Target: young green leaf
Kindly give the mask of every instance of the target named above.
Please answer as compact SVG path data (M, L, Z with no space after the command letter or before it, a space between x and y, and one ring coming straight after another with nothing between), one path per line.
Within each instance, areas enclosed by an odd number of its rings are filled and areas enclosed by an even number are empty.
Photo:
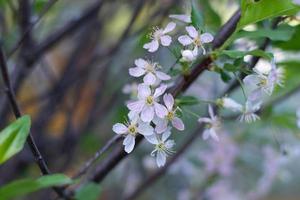
M242 0L241 3L241 18L238 27L240 29L247 25L255 23L266 19L284 15L288 15L296 13L300 9L295 5L293 4L291 0L255 0L257 1L251 0Z
M196 97L192 96L183 96L181 97L176 99L176 105L181 106L188 106L195 105L199 103L199 101Z
M200 7L203 14L204 22L205 26L214 31L217 31L221 25L222 22L220 17L217 13L213 8L211 5L210 1L204 0L199 0Z
M287 41L291 39L294 34L295 30L295 28L290 26L279 26L278 28L274 30L272 29L263 29L263 28L253 31L247 31L243 30L235 34L235 39L242 38L256 39L259 38L269 38L270 40L277 41Z
M82 187L76 192L75 197L76 200L97 200L101 192L101 190L100 186L94 183L88 183Z
M25 195L39 190L45 188L56 186L60 186L73 183L72 182L72 180L68 177L62 174L55 174L51 175L43 176L37 179L23 179L11 182L6 185L2 186L0 189L0 200L5 200L14 199L17 197Z
M259 49L255 49L257 50L248 51L244 51L230 50L225 50L221 51L221 54L223 54L235 59L242 58L247 55L250 55L264 58L269 60L273 59L273 54L268 52L263 51Z
M4 163L7 160L22 150L30 130L30 126L31 122L30 117L27 115L18 119L14 122L12 123L3 130L0 133L0 164Z
M199 10L193 2L192 4L191 17L192 25L200 30L202 30L203 32L204 26L204 21L202 13Z
M299 25L295 27L294 28L295 31L293 35L289 40L285 42L281 41L279 43L279 41L274 43L274 46L278 47L284 50L291 51L299 51L300 49L300 25Z

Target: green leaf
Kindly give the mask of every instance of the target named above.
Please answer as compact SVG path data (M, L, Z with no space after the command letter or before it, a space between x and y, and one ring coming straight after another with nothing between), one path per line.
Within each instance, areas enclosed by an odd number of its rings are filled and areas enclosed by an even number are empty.
M225 63L223 68L225 68L223 69L229 72L235 72L239 70L239 66L233 64L227 63Z
M205 26L213 30L213 31L217 31L221 25L221 19L220 17L215 11L212 7L210 3L210 1L204 0L199 0L200 7L202 11L204 18L204 22Z
M191 17L192 25L200 30L202 30L203 32L204 26L204 21L202 13L197 8L193 2L192 4Z
M238 27L240 29L247 25L255 23L266 19L284 15L288 15L296 13L299 9L296 5L293 4L291 0L242 0L241 3L241 18Z
M99 185L94 183L90 183L86 185L85 185L78 190L75 195L75 199L78 200L97 200L101 192L101 189Z
M235 59L242 58L247 55L250 55L264 58L270 60L273 58L273 54L268 52L263 51L258 49L250 51L245 51L229 50L225 50L221 51L221 54L223 54Z
M230 75L225 71L224 70L220 70L220 74L221 78L223 81L224 82L226 83L230 81L231 79Z
M183 96L181 97L176 99L176 105L181 106L188 106L195 105L199 103L199 101L196 97L192 96Z
M31 121L29 116L27 115L18 119L14 122L12 123L3 130L0 133L0 164L4 163L7 160L22 150L23 148L30 130Z
M293 35L290 39L291 40L289 40L285 42L277 42L273 43L274 45L275 46L287 51L296 51L300 50L300 25L299 25L294 28L295 30L294 34Z
M235 34L235 39L242 38L256 39L259 38L268 38L274 41L287 41L291 39L295 32L295 28L294 28L290 26L281 26L274 30L272 29L267 29L261 28L255 31L245 31L243 30Z
M60 186L73 183L72 182L72 180L68 177L62 174L55 174L51 175L43 176L37 179L23 179L15 181L1 187L0 190L0 200L6 200L25 195L39 190L45 188L56 186Z

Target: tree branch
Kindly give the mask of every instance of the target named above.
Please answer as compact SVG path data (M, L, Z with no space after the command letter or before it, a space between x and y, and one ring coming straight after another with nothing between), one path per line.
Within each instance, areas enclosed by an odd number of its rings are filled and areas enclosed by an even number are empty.
M16 118L20 118L22 115L21 111L17 103L13 89L11 83L7 67L6 62L5 56L1 45L0 47L0 62L1 74L4 82L5 90L6 93L9 100L9 102L13 110L14 114ZM37 146L31 133L29 133L29 135L27 139L27 142L33 155L38 166L43 175L47 175L51 173L46 163ZM63 192L60 188L54 187L56 188L53 188L59 196L63 197L64 196Z

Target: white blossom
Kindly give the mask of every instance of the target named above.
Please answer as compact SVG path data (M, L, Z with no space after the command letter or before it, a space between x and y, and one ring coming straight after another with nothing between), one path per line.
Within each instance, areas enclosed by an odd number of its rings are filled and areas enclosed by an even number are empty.
M190 23L192 22L191 17L191 15L183 14L173 14L169 15L170 18L178 20L186 23Z
M209 105L208 108L208 110L210 118L205 117L201 118L198 119L198 122L201 123L205 123L205 129L202 135L203 139L206 140L210 137L215 140L218 141L219 141L219 138L217 134L219 127L220 129L221 123L218 117L214 115L213 109L211 105Z
M147 61L143 59L139 58L140 59L136 59L135 62L136 67L131 68L129 69L129 73L131 76L138 77L145 75L143 79L144 83L148 85L154 85L157 81L158 80L162 80L164 81L169 80L172 78L170 76L163 72L157 70L160 68L161 68L159 64L154 62Z
M198 51L197 48L194 48L194 50L187 50L189 49L181 51L181 57L182 55L181 61L184 62L192 62L196 60L198 55Z
M260 109L261 105L261 102L259 102L255 103L248 100L247 100L243 109L241 116L239 117L239 121L244 122L250 123L260 119L260 117L256 114L254 113L256 112Z
M155 113L159 118L164 118L167 114L168 112L166 108L158 102L159 100L158 98L164 93L167 88L167 86L166 85L162 85L159 87L155 89L154 94L151 90L149 86L144 84L140 84L138 87L138 100L127 104L128 109L133 112L137 114L141 113L141 120L145 122L149 122L153 120Z
M160 42L162 46L168 46L171 44L172 40L171 36L167 35L167 34L175 29L176 25L174 22L171 22L167 24L167 26L163 29L157 28L156 27L151 35L151 37L152 41L148 43L144 44L143 48L147 49L150 52L154 52L158 50Z
M161 137L161 139L158 135L154 134L149 136L145 136L145 137L150 143L155 145L155 147L153 151L151 152L151 156L155 156L156 158L156 162L158 167L161 167L165 165L166 161L166 157L170 154L174 153L174 151L172 149L175 144L176 143L172 140L168 140L168 139L171 134L170 130L168 130L162 134Z
M156 120L152 121L156 124L155 131L160 134L166 131L168 126L168 123L171 122L172 126L176 128L178 130L183 131L185 127L184 124L180 118L176 116L176 113L177 107L174 107L174 99L172 95L170 94L166 94L163 96L163 100L168 112L166 116L162 119L160 118L156 118Z
M256 88L250 93L249 97L248 97L250 101L257 101L261 99L263 94L264 93L268 95L271 96L276 85L283 86L283 74L284 72L282 68L276 68L276 67L275 63L272 63L271 68L271 70L267 73L262 72L255 68L253 69L254 73L254 74L249 75L244 78L243 81L245 84Z
M242 105L238 103L234 100L228 97L224 97L222 98L217 100L216 104L220 106L220 107L228 109L234 112L241 111L243 110L243 106Z
M188 26L187 25L186 30L188 33L188 35L184 35L179 37L178 40L182 45L187 46L192 44L194 45L193 52L194 55L198 55L198 49L200 48L202 49L204 56L206 53L206 51L203 45L203 44L212 42L214 38L210 33L205 33L201 34L198 32L194 26Z
M129 116L130 119L130 122L125 124L121 123L117 123L113 125L113 128L112 128L115 133L125 135L125 140L124 138L123 145L125 146L124 150L128 153L129 153L134 149L135 143L135 139L138 133L139 134L146 136L153 135L154 132L153 127L148 124L141 121L136 117L130 118L132 116Z

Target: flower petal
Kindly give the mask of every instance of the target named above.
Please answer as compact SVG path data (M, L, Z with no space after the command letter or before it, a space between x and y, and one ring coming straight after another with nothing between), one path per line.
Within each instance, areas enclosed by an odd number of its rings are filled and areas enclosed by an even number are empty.
M238 103L234 100L230 98L226 97L224 97L223 99L222 97L223 107L231 110L235 112L240 111L242 111L243 107L242 105Z
M159 143L159 142L156 135L154 134L146 136L145 135L145 139L152 144L156 144L155 145Z
M178 130L183 131L185 128L183 121L179 118L178 117L174 117L174 119L172 121L172 125Z
M213 139L216 141L219 141L219 138L216 132L212 127L210 130L209 128L210 134L210 135L212 138Z
M137 100L139 101L135 101L127 104L127 108L132 111L136 113L140 113L142 110L145 104L144 100Z
M167 107L165 107L162 105L158 103L154 103L155 112L158 117L163 118L168 114L168 112L166 108Z
M115 123L117 124L114 124L112 129L115 133L119 134L123 134L127 132L128 129L124 124L120 123Z
M148 135L153 135L154 131L153 127L147 123L145 123L141 122L138 127L138 132L143 135L145 136Z
M214 113L213 108L209 103L208 108L208 110L209 114L212 119L214 118Z
M209 129L205 129L202 135L203 140L207 140L209 138L210 134L210 130Z
M257 75L256 75L250 74L252 75L247 75L243 80L243 82L247 85L255 85L259 83L259 79Z
M133 68L129 68L129 74L134 77L138 77L142 76L145 72L145 70L139 67L135 67Z
M164 142L170 137L171 133L170 128L162 134L162 141Z
M161 44L164 46L169 46L171 44L172 40L171 36L168 35L164 35L160 37Z
M182 56L182 60L187 62L191 62L195 60L196 58L191 50L184 50L181 52Z
M135 137L131 135L127 135L123 142L123 145L126 147L124 148L125 152L129 153L132 152L133 148L134 150L135 142Z
M164 81L172 79L170 78L172 77L163 72L157 71L156 70L156 75L159 79Z
M172 95L168 93L169 94L165 94L163 97L164 102L168 110L171 111L174 105L174 99Z
M174 140L168 140L167 142L166 140L165 147L168 149L174 148L173 147L175 144Z
M179 20L180 21L187 23L191 23L191 16L190 15L178 14L180 15L176 14L172 14L174 15L169 15L170 18Z
M153 97L156 98L160 96L166 91L167 87L167 85L163 85L165 84L162 85L158 88L155 90Z
M156 157L156 162L158 167L161 167L165 165L166 161L166 154L164 152L158 151Z
M200 39L202 43L209 43L213 41L214 37L213 38L212 34L208 33L203 33L202 35L201 33Z
M155 130L158 134L160 134L166 131L167 130L168 122L166 119L157 118L160 120L157 120Z
M145 68L145 66L149 63L147 61L141 58L135 60L135 64L136 66L141 68Z
M193 40L187 35L182 35L184 36L179 36L178 41L184 46L185 46L189 45L193 43Z
M174 30L176 26L176 23L172 22L170 22L170 24L169 22L163 31L163 34L165 34Z
M204 118L199 118L198 121L200 123L210 123L211 125L212 121L210 118L202 117Z
M143 79L143 80L146 85L151 85L155 84L156 80L156 78L154 74L152 73L147 73L146 77L145 75Z
M157 51L157 50L159 46L159 44L157 40L153 40L149 43L144 44L143 48L147 49L149 52L153 52Z
M141 115L141 120L144 122L149 122L153 119L154 115L154 108L151 106L147 106L142 110Z
M191 37L193 38L197 38L199 35L199 33L198 32L194 26L188 26L187 25L186 30Z
M151 95L151 90L149 86L145 84L139 84L138 87L138 99L145 99L149 96Z

